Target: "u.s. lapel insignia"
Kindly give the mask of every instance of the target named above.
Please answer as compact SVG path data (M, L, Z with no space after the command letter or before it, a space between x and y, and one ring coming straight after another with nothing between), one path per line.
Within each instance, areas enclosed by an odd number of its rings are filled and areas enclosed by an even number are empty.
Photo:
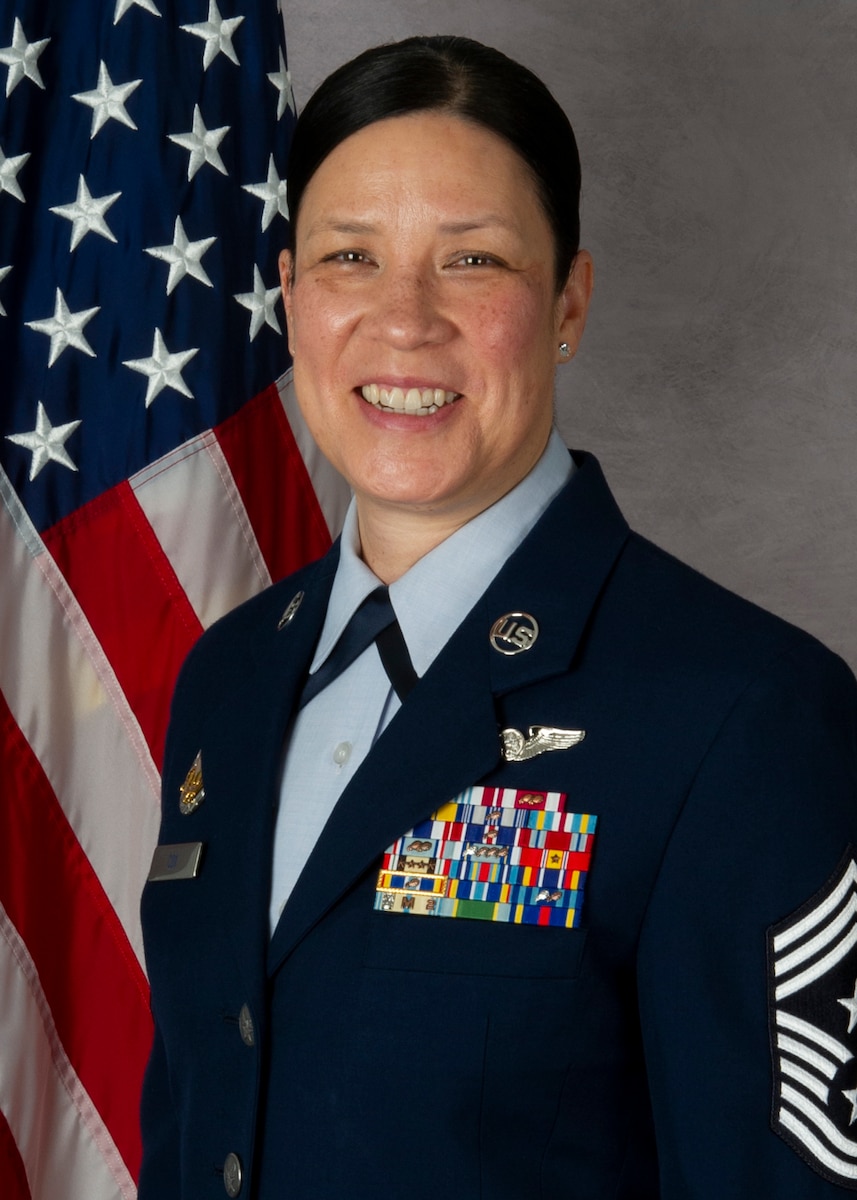
M187 815L191 813L201 804L205 797L205 792L203 780L201 750L196 756L184 780L179 789L180 796L179 803L180 810L183 815Z
M290 601L280 618L277 627L278 631L290 624L298 610L304 598L304 591L299 591Z
M489 633L489 640L493 649L506 656L513 656L530 649L537 639L539 632L538 622L529 613L514 612L503 615L494 622Z
M571 730L545 726L530 726L527 737L517 729L512 728L504 729L501 733L503 758L508 762L521 762L535 757L547 751L568 749L580 743L586 737L585 730Z

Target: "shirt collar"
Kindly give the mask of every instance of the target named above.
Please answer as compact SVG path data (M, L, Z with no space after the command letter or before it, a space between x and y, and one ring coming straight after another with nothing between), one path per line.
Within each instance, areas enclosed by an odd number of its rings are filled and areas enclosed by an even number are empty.
M416 672L422 676L458 626L572 474L574 464L557 431L553 430L542 456L526 477L512 490L433 549L390 586L390 596ZM353 497L343 525L339 560L325 620L310 670L315 671L326 659L356 609L380 581L361 559L356 507Z

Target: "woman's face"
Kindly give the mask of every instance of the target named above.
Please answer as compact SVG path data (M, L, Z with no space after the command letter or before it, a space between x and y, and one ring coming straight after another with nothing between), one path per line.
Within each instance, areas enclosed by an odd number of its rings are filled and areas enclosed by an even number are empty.
M297 397L318 446L353 486L360 506L371 504L442 515L456 528L504 495L531 469L545 447L552 420L553 378L561 341L575 350L582 332L591 284L591 260L582 251L565 290L556 296L553 236L526 165L501 138L479 126L447 114L431 112L392 118L373 124L346 139L322 163L306 188L300 209L294 263L285 251L280 260Z

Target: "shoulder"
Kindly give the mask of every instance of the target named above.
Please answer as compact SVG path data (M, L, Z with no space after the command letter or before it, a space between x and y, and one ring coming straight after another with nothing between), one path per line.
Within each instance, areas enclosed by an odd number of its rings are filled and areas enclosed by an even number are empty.
M721 586L641 536L631 532L619 559L610 586L603 597L602 616L625 641L630 662L642 654L651 670L659 662L696 675L699 681L731 678L734 683L768 673L779 678L794 673L851 685L854 678L846 664L812 635Z

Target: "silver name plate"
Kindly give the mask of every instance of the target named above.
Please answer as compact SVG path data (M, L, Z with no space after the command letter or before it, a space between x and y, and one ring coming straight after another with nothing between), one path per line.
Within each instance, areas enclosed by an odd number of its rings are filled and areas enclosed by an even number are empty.
M154 882L178 879L191 879L196 877L199 873L204 845L201 841L184 843L161 845L155 849L148 877L148 882Z

